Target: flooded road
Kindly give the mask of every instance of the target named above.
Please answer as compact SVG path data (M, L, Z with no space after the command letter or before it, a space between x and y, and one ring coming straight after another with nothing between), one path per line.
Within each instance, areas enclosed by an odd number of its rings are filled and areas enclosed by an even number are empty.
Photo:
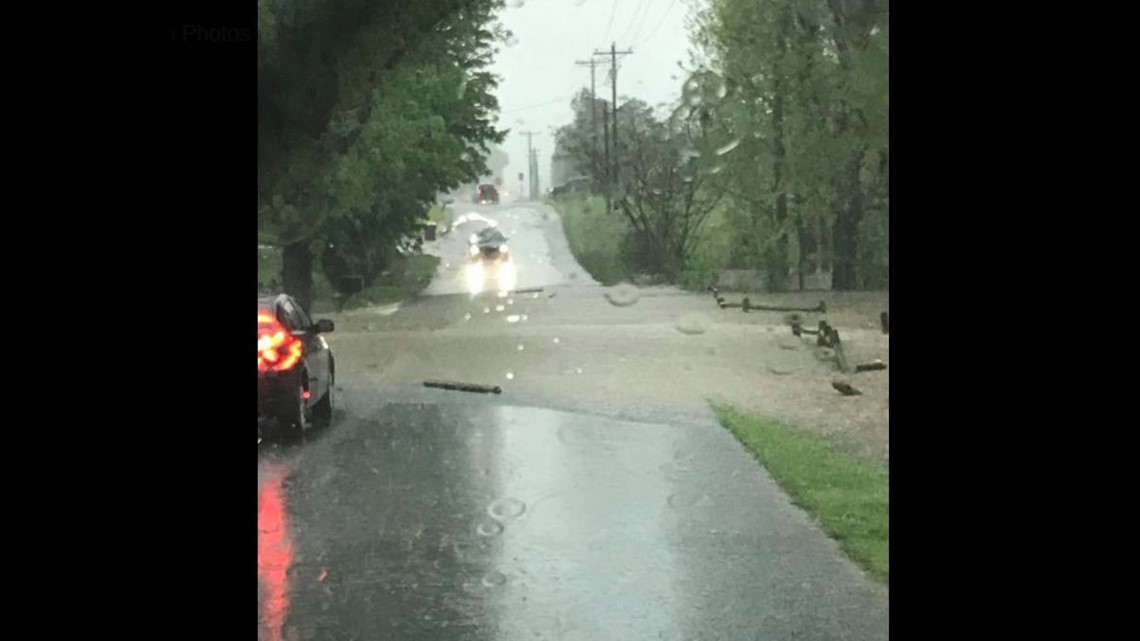
M262 639L887 639L887 601L785 497L755 462L718 425L636 423L550 410L501 405L491 397L477 402L431 401L448 393L434 390L379 402L374 391L348 389L340 396L345 412L333 427L292 448L266 447L259 456L259 576L263 584L259 610Z
M259 451L259 639L677 640L888 639L888 599L884 589L868 580L788 498L706 408L701 383L733 390L724 355L751 349L768 332L699 321L700 332L680 332L676 321L698 312L687 299L644 290L634 302L611 303L570 256L556 215L543 204L469 208L498 221L520 266L518 288L545 287L541 294L472 298L463 294L458 266L465 258L467 232L449 234L433 247L443 260L428 297L396 307L339 318L329 341L337 355L339 405L333 425L288 448L265 443ZM423 388L424 378L444 378L503 386L502 395L478 395ZM811 359L773 347L802 377L816 371Z

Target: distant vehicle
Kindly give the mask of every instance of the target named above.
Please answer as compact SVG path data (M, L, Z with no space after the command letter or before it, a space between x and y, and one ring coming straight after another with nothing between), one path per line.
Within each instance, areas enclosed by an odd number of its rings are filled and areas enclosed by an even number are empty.
M498 204L500 199L500 195L496 186L491 184L478 185L475 196L475 204Z
M315 421L331 422L333 408L333 387L335 383L335 365L333 355L321 334L335 331L332 320L319 320L314 323L302 307L289 295L258 297L258 401L259 435L263 424L274 423L279 435L287 439L297 438Z

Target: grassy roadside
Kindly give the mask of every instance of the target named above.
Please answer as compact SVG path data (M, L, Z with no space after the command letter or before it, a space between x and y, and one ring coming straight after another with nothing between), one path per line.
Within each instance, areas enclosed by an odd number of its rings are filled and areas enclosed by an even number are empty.
M597 281L608 286L616 284L632 277L620 256L620 243L626 232L626 224L617 213L606 217L604 201L601 197L586 197L578 196L549 201L559 213L570 249L578 263Z
M889 585L889 473L882 468L853 458L812 437L796 431L782 423L742 413L729 406L713 405L717 417L765 467L796 505L810 514L828 535L837 540L844 552L876 579Z
M440 259L434 256L416 255L395 257L388 270L369 287L352 298L345 306L345 310L390 303L413 298L427 287L435 273ZM336 312L333 287L319 270L314 270L314 293L315 297L312 314ZM280 283L281 254L279 249L258 249L258 281L267 284L275 279Z

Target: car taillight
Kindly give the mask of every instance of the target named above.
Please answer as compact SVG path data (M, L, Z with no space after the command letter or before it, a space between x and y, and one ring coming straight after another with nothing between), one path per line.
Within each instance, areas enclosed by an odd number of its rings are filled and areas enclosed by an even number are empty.
M303 344L298 340L271 315L258 313L258 322L257 346L258 354L258 373L287 371L295 366L300 361L303 351Z

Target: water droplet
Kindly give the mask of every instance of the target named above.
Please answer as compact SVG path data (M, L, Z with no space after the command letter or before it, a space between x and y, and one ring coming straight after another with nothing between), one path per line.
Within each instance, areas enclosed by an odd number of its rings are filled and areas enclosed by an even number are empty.
M556 337L552 339L555 344L559 344L560 343L560 339L558 337Z
M524 6L524 0L513 0L510 2L510 6L514 8L520 8Z
M471 314L469 313L465 313L464 316L464 321L466 321L470 320L471 316Z
M674 509L681 509L696 506L705 496L695 491L684 490L679 492L675 493L668 497L667 502L670 507Z
M502 586L507 582L507 578L502 572L494 571L489 573L482 578L482 585L489 588Z
M735 149L739 145L741 141L740 139L737 139L721 147L717 151L717 155L723 155L728 153Z
M581 368L576 368L576 372L577 374L581 374L583 373L583 369Z
M512 35L507 38L506 43L507 46L514 46L518 44L519 40L516 36Z
M507 371L505 375L508 380L513 380L514 376L514 373L510 371Z
M679 332L689 335L697 335L706 333L712 323L706 315L699 313L689 313L678 318L675 325Z
M708 171L709 175L714 175L719 174L722 170L723 172L723 167L722 165L718 165L713 167Z
M517 498L507 497L495 501L488 507L487 512L493 519L502 520L516 518L522 515L526 509L526 504Z
M484 315L485 314L489 314L490 312L490 308L485 306L483 310Z
M514 300L510 298L508 298L507 303L507 305L512 305L514 304Z
M522 343L519 343L517 346L517 350L520 351L524 351L525 347L526 346Z
M476 531L480 536L489 537L499 536L504 530L504 526L499 522L492 520L487 520L482 522L477 526Z
M495 307L496 312L501 312L505 310L505 306L500 304Z
M625 283L621 283L604 294L607 300L614 306L623 307L634 305L639 301L639 291L635 286Z
M517 315L507 315L506 319L508 323L517 323L520 319L521 318Z

